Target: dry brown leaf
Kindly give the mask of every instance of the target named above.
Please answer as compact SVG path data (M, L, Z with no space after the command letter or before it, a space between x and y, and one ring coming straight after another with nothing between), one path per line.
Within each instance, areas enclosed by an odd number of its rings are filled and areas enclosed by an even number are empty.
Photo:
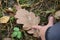
M33 34L34 33L34 29L32 29L26 32L30 33L28 34Z
M4 16L0 18L0 23L7 23L8 22L10 17L8 16Z
M29 34L33 33L38 33L33 31L37 31L33 29L32 29L33 24L34 25L38 25L40 21L40 18L38 16L34 16L36 15L32 12L26 11L28 10L22 9L23 8L17 9L20 7L16 8L17 10L15 17L15 18L19 19L17 21L18 24L24 24L23 27L24 30L28 30L31 29L33 30L27 31ZM36 35L38 34L34 34Z
M24 9L20 9L20 10L16 12L16 16L15 17L20 19L16 21L18 22L17 23L21 24L25 24L28 23L28 18L27 17L28 13L29 12Z
M60 19L60 10L55 13L55 18Z
M18 2L18 5L14 5L14 7L17 9L15 10L20 10L21 8L20 4Z
M26 16L27 20L24 22L26 22L23 27L25 31L26 30L32 29L30 28L34 25L38 25L40 21L40 18L39 17L35 17L35 14L32 12L31 12ZM26 28L25 29L25 27L26 27Z

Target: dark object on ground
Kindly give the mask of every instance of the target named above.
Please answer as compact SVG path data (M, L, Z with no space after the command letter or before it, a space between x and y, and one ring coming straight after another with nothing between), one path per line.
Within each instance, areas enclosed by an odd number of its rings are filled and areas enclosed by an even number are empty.
M57 23L53 26L49 28L48 29L46 33L46 40L60 40L60 22Z

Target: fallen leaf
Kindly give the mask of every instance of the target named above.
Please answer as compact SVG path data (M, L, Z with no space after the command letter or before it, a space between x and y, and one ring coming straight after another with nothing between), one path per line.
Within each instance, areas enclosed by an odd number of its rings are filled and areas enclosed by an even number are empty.
M55 13L55 17L56 19L60 19L60 10Z
M8 16L4 16L0 18L0 23L7 23L8 22L10 17Z
M30 33L28 34L33 34L34 33L34 29L32 29L26 32Z
M38 25L40 21L40 20L39 16L34 16L36 15L32 12L26 11L28 10L22 9L23 8L17 9L20 7L16 8L17 10L15 17L16 19L17 17L17 23L20 24L24 24L23 27L24 30L28 30L31 29L33 30L32 31L29 31L30 35L32 33L34 33L32 32L37 33L33 31L35 31L37 30L34 30L32 28L33 25ZM36 33L35 35L37 35ZM28 32L28 31L27 31L27 32Z

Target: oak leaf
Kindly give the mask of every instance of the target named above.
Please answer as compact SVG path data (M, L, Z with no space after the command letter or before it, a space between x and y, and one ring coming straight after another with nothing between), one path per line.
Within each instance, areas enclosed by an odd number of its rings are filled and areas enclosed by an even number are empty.
M30 12L25 9L20 8L16 6L16 10L17 10L15 17L16 19L17 17L17 23L20 24L24 24L23 27L24 30L31 30L29 29L33 30L28 32L29 31L27 31L29 34L34 33L37 33L33 31L37 31L33 29L32 28L33 25L38 25L40 21L40 20L39 16L34 16L36 15L32 12ZM18 8L19 8L19 9L18 10ZM37 35L38 34L36 34L36 35Z
M20 24L24 24L23 28L25 29L23 30L27 30L31 28L29 27L32 27L34 25L38 25L40 21L40 18L38 16L34 16L36 15L32 12L28 12L28 11L24 9L21 9L17 11L15 17L19 19L18 21L17 19L17 23Z

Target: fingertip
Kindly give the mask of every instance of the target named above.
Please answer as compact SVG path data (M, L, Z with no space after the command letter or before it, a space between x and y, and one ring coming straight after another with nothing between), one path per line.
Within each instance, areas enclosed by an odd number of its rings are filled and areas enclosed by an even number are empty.
M53 26L54 22L54 17L52 16L51 15L48 19L48 24L46 25L50 26Z
M53 16L49 16L48 19L54 19L54 17Z
M50 22L54 22L54 17L53 16L49 16L48 21Z

